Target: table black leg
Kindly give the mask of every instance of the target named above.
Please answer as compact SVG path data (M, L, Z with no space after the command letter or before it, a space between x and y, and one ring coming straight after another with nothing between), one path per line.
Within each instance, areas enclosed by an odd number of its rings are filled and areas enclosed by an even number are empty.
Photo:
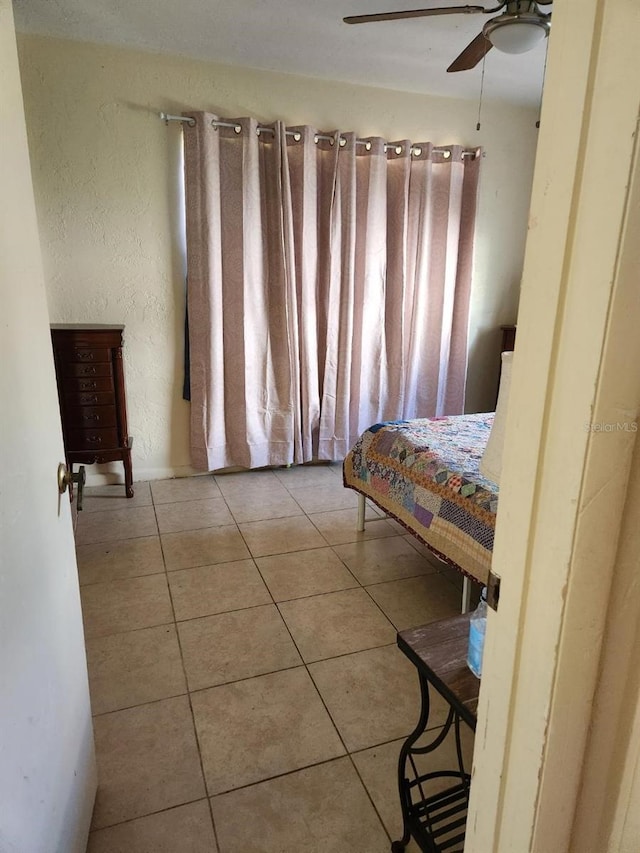
M464 759L462 751L460 728L461 719L457 713L455 716L455 739L456 749L459 771L461 779L465 782L467 790L467 800L469 796L470 780L470 775L466 770L464 764Z
M430 711L430 704L428 682L419 672L419 678L421 694L421 708L419 720L414 730L401 747L398 765L398 786L403 819L403 835L401 840L393 842L391 848L392 853L402 853L409 842L411 835L409 821L409 813L411 805L411 794L407 777L406 766L412 747L423 734L427 727Z
M398 633L398 646L415 665L419 676L421 703L419 720L414 730L402 744L398 764L398 787L403 820L402 838L392 842L391 853L403 853L411 840L423 853L461 853L464 847L471 778L465 770L460 727L462 721L475 731L476 722L472 701L477 698L478 682L466 666L465 659L468 647L468 616L461 616ZM444 762L433 761L431 754L453 736L457 760L455 769L439 769ZM430 712L430 695L432 690L441 695L448 705L448 713L443 725L428 731L436 722Z

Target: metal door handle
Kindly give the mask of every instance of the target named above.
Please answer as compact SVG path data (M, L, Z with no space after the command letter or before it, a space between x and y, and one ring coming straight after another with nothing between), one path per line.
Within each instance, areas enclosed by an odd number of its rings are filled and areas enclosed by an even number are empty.
M69 472L69 471L64 463L59 463L57 475L59 493L63 494L69 486L71 499L73 501L73 483L77 484L78 488L77 493L77 510L82 511L83 490L86 480L85 466L79 466L78 472L74 473Z

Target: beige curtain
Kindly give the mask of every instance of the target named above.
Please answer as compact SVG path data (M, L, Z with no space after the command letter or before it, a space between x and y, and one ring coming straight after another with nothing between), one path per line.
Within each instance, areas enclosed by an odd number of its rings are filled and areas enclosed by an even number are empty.
M285 128L279 121L260 133L255 119L224 119L234 127L213 126L214 115L194 112L195 126L185 128L185 157L191 377L191 437L193 466L207 471L230 466L255 467L342 458L365 428L378 421L459 413L463 411L470 288L479 158L464 157L459 146L438 154L429 143L396 142L389 146L379 137L357 142L355 133L321 133L310 127Z

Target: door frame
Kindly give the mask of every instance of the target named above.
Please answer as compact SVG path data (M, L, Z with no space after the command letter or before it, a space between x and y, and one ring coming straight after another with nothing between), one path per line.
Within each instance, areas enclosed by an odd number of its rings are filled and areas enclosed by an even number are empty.
M624 827L622 817L638 771L638 763L617 769L629 779L590 831L600 833L600 846L574 846L589 813L589 784L595 794L594 771L587 760L593 737L613 722L593 715L603 677L626 662L607 654L610 629L624 603L616 594L619 544L637 555L640 543L619 537L633 497L627 493L636 437L640 382L640 352L637 344L640 195L636 144L640 103L640 8L635 0L563 0L554 11L532 198L505 444L493 568L502 578L500 609L489 617L480 698L466 852L607 850L613 826ZM625 614L632 629L639 623L640 609L635 601L633 612ZM637 734L629 737L636 758L640 754Z

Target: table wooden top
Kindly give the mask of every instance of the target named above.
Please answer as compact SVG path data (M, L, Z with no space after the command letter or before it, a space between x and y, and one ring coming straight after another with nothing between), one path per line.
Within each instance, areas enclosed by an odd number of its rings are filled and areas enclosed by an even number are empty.
M463 614L400 632L397 636L398 646L469 725L475 729L477 717L477 707L480 682L469 669L466 662L468 643L470 614Z

